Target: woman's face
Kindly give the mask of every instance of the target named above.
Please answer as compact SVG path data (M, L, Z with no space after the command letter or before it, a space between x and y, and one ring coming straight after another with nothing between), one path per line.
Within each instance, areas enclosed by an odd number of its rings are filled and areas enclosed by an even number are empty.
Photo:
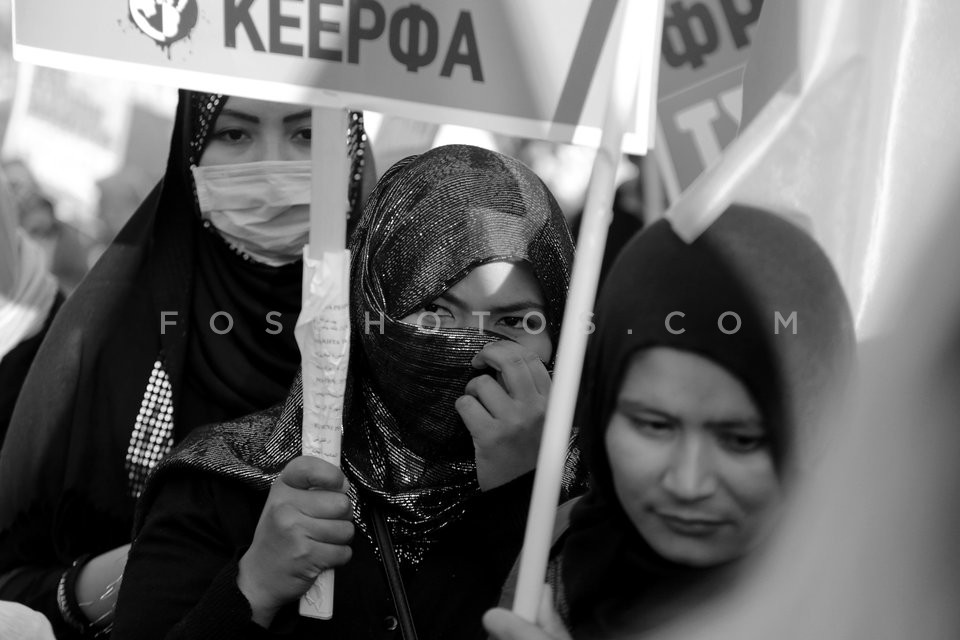
M628 365L605 438L616 495L636 529L658 554L674 562L704 568L742 557L764 537L782 501L781 487L760 413L742 382L709 359L677 349L657 347L638 352Z
M311 110L308 106L269 102L239 97L230 97L214 124L210 140L199 162L203 166L269 161L310 160L311 130L312 123Z
M481 265L475 268L438 298L402 320L406 323L421 326L426 329L443 328L471 328L487 330L513 340L536 353L543 362L549 362L553 352L553 345L546 326L546 305L540 286L529 265L524 262L508 262L502 261Z

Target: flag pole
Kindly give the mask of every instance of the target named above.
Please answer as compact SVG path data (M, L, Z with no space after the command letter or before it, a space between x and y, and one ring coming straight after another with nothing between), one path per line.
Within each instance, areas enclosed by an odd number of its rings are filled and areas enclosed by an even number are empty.
M639 35L649 31L654 42L658 43L662 24L662 0L622 0L617 6L618 18L613 24L612 43L617 56L610 81L601 140L590 182L559 345L554 383L550 394L520 563L517 590L512 611L529 621L535 622L540 601L576 401L587 339L587 319L593 307L610 219L617 167L620 160L623 136L633 122L640 86L640 77L646 73L648 82L656 81L655 70L644 71L644 64L652 64L645 57L645 45L649 47L652 41ZM653 64L659 62L659 45L653 55ZM643 19L654 15L659 17L651 24Z
M344 140L350 123L347 109L315 107L312 112L312 182L309 243L304 249L303 304L296 331L302 359L303 403L302 452L306 455L314 455L340 466L342 416L349 348L349 254L346 248L346 214L351 167ZM306 617L330 619L333 615L334 571L328 570L321 573L308 591L300 598L299 613Z

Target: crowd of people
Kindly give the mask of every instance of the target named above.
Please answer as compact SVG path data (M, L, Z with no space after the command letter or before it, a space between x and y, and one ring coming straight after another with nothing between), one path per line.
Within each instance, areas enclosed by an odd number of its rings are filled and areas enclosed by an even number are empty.
M55 219L36 197L18 232L10 222L25 210L10 181L0 180L1 221L0 412L0 602L3 638L356 638L544 640L646 637L727 594L772 546L795 492L811 475L843 425L839 415L858 360L853 318L832 263L808 233L774 212L733 204L692 243L678 236L667 219L613 233L593 318L538 620L526 621L510 611L575 250L575 238L550 188L522 161L467 144L440 146L387 167L378 180L361 113L351 113L343 139L313 140L309 107L182 90L165 174L78 286L57 285L33 238L53 233ZM294 329L301 310L305 245L310 231L311 147L320 143L349 157L350 359L343 409L342 466L301 454L304 390ZM298 615L298 603L321 572L336 568L333 617L325 620ZM220 312L232 318L226 333L210 322Z

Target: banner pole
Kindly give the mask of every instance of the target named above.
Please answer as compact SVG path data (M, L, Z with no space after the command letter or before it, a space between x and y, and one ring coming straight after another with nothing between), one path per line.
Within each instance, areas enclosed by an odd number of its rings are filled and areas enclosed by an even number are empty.
M573 417L588 334L585 320L592 311L611 214L616 174L621 152L623 137L633 118L638 99L639 78L643 74L649 83L657 76L651 69L644 71L644 66L659 63L659 46L655 52L645 51L644 46L658 43L662 20L662 0L629 0L618 3L617 11L620 19L614 22L612 33L616 56L606 107L601 142L592 173L559 345L554 383L550 394L520 563L514 612L528 621L535 622L540 602ZM650 38L640 37L649 31Z
M342 431L342 408L349 349L349 255L346 249L346 220L351 164L345 149L349 115L346 109L314 107L312 114L312 183L309 244L304 248L303 305L297 324L297 339L301 349L303 389L303 419L302 450L305 455L316 455L339 467ZM314 585L300 599L299 612L303 616L330 620L333 614L334 571L321 572Z

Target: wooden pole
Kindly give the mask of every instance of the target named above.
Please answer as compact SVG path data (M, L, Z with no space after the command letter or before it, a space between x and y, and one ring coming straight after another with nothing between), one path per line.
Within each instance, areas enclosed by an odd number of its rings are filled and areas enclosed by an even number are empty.
M623 136L633 120L642 67L659 62L659 46L654 54L643 49L657 41L662 19L662 0L626 0L619 3L613 34L616 58L607 101L602 137L590 182L559 345L555 378L549 400L520 564L514 612L529 621L535 622L540 601L557 506L588 334L585 320L593 308L612 207ZM650 31L652 40L639 35ZM657 77L651 72L648 79Z
M351 165L345 149L349 115L345 109L314 108L312 116L312 186L309 243L305 249L302 311L297 323L297 338L301 348L304 410L303 415L303 453L320 457L339 466L342 429L342 409L349 348L349 255L346 249L346 218ZM334 571L320 573L315 583L301 599L299 613L307 617L330 619L333 613Z

